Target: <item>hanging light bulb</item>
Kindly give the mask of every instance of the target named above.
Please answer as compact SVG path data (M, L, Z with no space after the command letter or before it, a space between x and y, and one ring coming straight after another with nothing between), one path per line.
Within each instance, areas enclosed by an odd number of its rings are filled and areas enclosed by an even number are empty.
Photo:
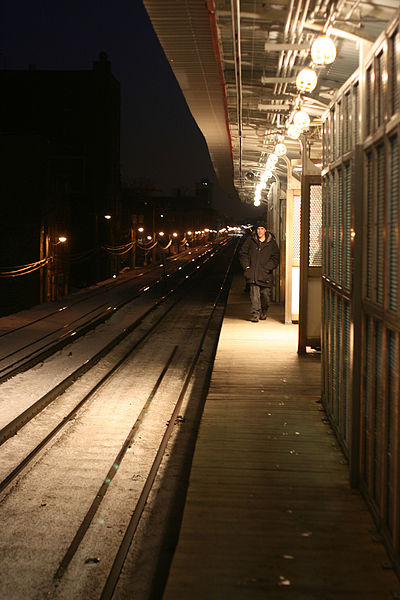
M336 48L334 43L329 37L325 36L319 36L313 41L311 48L311 55L312 59L315 64L322 65L330 64L335 61L336 55Z
M287 149L284 143L278 143L275 147L274 152L278 157L286 155Z
M298 139L302 132L302 130L297 126L293 124L290 124L287 130L287 134L290 138L294 139Z
M306 67L307 68L302 69L297 76L296 81L296 85L299 90L305 92L311 92L316 88L318 78L316 72L310 68Z
M271 165L275 166L278 161L278 157L275 153L271 153L273 154L270 154L267 160L267 165Z
M299 110L294 113L293 120L293 124L298 127L302 130L308 129L310 125L310 118L307 112L303 110Z

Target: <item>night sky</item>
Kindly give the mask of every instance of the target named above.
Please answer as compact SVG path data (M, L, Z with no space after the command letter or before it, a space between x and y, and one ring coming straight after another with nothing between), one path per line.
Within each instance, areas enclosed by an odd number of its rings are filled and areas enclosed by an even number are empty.
M170 193L179 188L188 192L193 192L195 183L207 178L215 184L215 207L229 216L249 215L249 209L241 209L239 203L230 201L218 186L204 139L191 115L152 27L141 0L95 0L11 0L0 3L0 64L2 69L27 69L29 64L34 64L37 69L90 70L100 51L105 51L111 62L111 69L121 86L121 173L123 182L146 176L159 190Z

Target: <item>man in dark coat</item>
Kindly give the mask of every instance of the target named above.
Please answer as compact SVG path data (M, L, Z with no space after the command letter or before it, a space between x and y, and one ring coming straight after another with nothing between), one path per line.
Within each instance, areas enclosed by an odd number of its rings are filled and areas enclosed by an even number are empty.
M278 266L279 262L280 253L273 234L269 231L264 222L257 222L254 233L245 240L239 253L239 257L240 263L244 271L244 276L249 286L251 306L251 322L258 322L259 320L265 320L269 304L270 294L273 282L273 276L272 271Z

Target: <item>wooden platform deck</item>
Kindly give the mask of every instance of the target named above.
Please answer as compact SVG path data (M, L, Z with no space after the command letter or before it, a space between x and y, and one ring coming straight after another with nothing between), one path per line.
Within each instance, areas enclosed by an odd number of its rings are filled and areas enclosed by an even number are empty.
M297 356L297 326L283 324L283 308L272 305L268 320L257 323L248 322L249 301L240 275L233 281L219 344L210 388L198 436L181 531L164 596L165 600L192 600L281 599L312 600L348 599L379 600L399 598L400 585L378 536L371 517L360 494L349 487L347 466L320 405L320 356L316 351L303 357Z

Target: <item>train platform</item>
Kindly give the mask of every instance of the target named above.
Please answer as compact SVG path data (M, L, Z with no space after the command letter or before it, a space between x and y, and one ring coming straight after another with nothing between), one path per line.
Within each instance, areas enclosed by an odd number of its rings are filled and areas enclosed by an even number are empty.
M212 377L195 450L180 535L163 598L167 600L244 600L248 599L345 600L380 600L400 598L400 585L370 514L360 493L350 487L347 464L320 403L320 353L312 351L303 356L297 355L297 326L284 324L283 306L272 305L267 320L253 323L248 320L250 304L241 275L236 275L233 280L219 342Z

